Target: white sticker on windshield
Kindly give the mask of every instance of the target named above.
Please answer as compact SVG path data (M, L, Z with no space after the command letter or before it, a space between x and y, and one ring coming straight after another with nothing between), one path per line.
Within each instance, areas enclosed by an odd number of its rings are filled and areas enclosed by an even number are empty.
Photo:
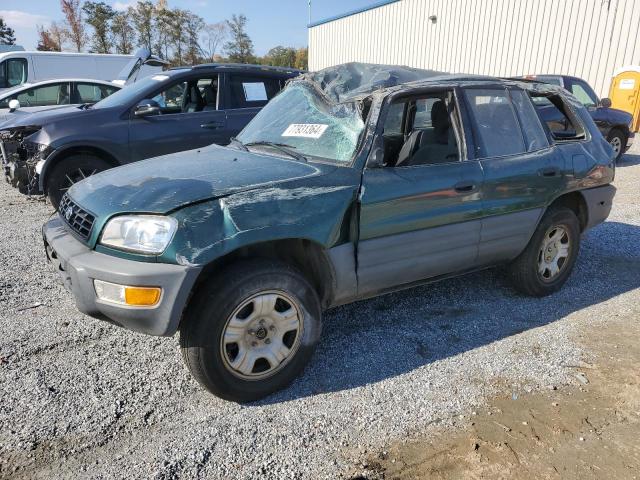
M151 78L156 81L163 81L169 78L169 76L165 75L155 75L151 77Z
M286 137L302 137L318 139L320 138L328 127L328 125L324 124L290 124L281 136Z

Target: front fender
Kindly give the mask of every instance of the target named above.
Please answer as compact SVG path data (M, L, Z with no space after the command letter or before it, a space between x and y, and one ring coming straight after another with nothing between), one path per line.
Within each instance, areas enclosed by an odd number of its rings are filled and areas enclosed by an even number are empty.
M349 227L357 195L358 187L356 175L346 174L342 184L320 184L300 186L277 186L243 192L183 208L173 214L180 224L170 247L157 261L185 265L205 265L242 247L264 242L287 239L306 239L328 248L345 241L349 235Z
M100 147L91 146L84 142L78 142L65 145L52 151L43 162L42 166L40 170L38 179L40 192L46 192L45 188L47 183L48 177L54 166L63 158L68 155L81 151L90 152L107 160L115 166L122 164L118 157L118 152L111 148L102 146Z

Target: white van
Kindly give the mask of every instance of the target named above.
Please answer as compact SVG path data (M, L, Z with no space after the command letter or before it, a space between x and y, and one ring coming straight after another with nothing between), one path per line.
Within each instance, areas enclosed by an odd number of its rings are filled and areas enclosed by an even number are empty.
M164 62L150 55L149 50L141 49L133 55L105 54L93 54L62 52L16 51L0 53L0 92L27 83L31 84L45 80L74 77L80 78L113 81L123 84L134 74L134 67L141 70L135 72L137 77L141 78L148 75L159 72ZM132 71L125 73L124 68L130 65Z

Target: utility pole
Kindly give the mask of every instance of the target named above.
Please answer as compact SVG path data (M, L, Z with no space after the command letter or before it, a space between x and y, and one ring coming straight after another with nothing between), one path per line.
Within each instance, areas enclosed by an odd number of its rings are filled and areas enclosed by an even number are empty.
M311 0L308 0L308 24L311 24Z

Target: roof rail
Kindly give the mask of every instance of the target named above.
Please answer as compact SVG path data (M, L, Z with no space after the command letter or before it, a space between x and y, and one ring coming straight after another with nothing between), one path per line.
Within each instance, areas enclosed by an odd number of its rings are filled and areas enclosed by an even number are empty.
M225 69L223 68L236 69L240 68L243 69L248 69L261 70L282 72L291 73L300 73L304 71L295 68L275 66L252 64L228 63L203 63L205 64L200 64L189 67L180 67L183 68L192 68L196 69L203 68L218 68Z

